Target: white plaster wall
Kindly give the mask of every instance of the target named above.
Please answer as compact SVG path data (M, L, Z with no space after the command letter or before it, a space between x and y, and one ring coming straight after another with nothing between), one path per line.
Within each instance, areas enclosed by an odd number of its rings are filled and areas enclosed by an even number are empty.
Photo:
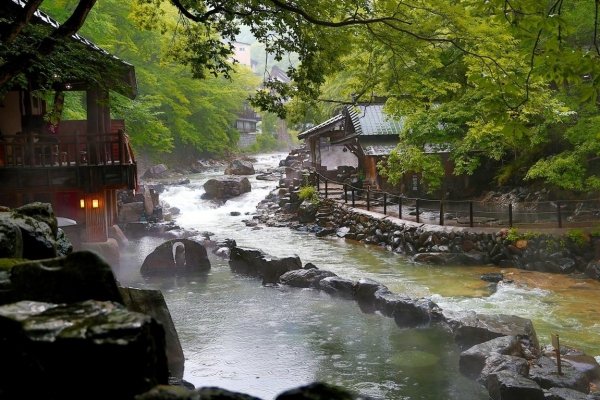
M336 170L338 166L347 166L358 167L358 160L356 156L349 151L343 152L344 146L342 145L322 145L320 149L321 157L321 165L327 167L328 170Z

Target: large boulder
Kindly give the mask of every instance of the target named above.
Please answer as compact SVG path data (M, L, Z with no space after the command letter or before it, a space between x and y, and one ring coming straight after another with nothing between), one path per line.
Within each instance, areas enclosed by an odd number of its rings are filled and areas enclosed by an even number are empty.
M512 315L508 315L500 314L496 315L478 314L474 312L454 312L447 310L443 310L443 316L455 335L455 340L461 348L467 349L477 344L483 343L495 338L502 336L518 335L526 345L523 350L526 355L533 354L539 354L540 349L538 339L533 324L531 320Z
M58 230L58 226L57 219L55 215L51 204L49 203L33 202L17 208L14 210L17 214L28 216L37 220L38 221L46 223L49 226L53 236L56 238Z
M337 276L333 272L312 268L310 269L297 269L284 273L280 278L281 283L289 286L305 288L317 288L321 279Z
M374 304L376 309L384 315L393 318L399 327L415 327L427 325L438 318L439 308L435 303L428 299L424 298L420 298L416 299L392 293L386 288L377 290L374 294Z
M529 372L530 378L537 382L543 388L548 389L552 387L559 387L571 389L584 393L588 393L590 389L589 385L590 381L587 375L583 372L577 370L570 365L565 363L561 367L562 374L558 376L556 361L550 357L542 356L535 361L531 366Z
M210 179L203 185L205 192L201 197L205 199L216 200L226 200L251 191L251 185L247 177L224 176Z
M544 400L544 393L541 387L535 382L520 375L516 375L508 371L500 371L489 376L487 386L489 395L491 399L496 400Z
M230 175L251 175L255 174L255 170L251 162L245 160L235 159L228 166L225 170L225 174Z
M141 267L140 272L145 275L170 274L174 275L180 273L186 274L209 271L211 267L208 257L206 249L202 244L191 239L173 239L165 242L159 246L151 253L146 257Z
M269 255L258 249L248 248L233 246L230 252L230 258L229 262L231 270L235 272L263 278L263 284L273 284L279 282L280 277L285 273L292 270L302 269L302 262L298 256L284 257L280 258Z
M0 244L2 244L0 254L6 257L14 257L30 259L41 259L57 257L56 238L56 232L52 230L56 226L56 219L47 222L45 217L36 218L16 211L11 212L0 212Z
M182 379L183 377L185 359L179 338L166 302L161 290L151 289L127 288L119 287L127 309L131 311L143 313L149 315L162 324L165 332L166 352L170 377Z
M331 276L320 280L318 284L318 288L323 291L333 296L349 299L354 299L354 290L355 282L349 279L336 276Z
M23 242L21 230L10 218L10 214L7 212L2 212L0 215L0 258L23 258Z
M300 387L288 390L278 395L274 400L358 400L363 398L363 397L339 387L320 382L316 382Z
M238 392L234 392L224 389L216 387L203 387L195 390L177 386L158 385L151 390L141 395L136 396L136 400L261 400L259 398Z
M463 351L460 356L459 363L459 368L462 374L474 379L478 378L485 366L488 358L495 354L498 355L522 356L521 344L519 338L515 336L502 336L483 343L475 345L467 350Z
M162 164L158 164L151 167L146 170L142 177L143 178L147 179L158 178L162 176L168 171L168 167L166 165Z
M148 315L128 311L124 306L113 302L90 301L60 305L48 303L24 301L0 307L0 352L2 359L0 366L0 398L13 399L132 399L136 395L147 391L157 384L167 384L168 374L164 342L164 335L161 325Z
M25 262L13 266L10 272L11 287L19 299L53 303L64 303L77 302L91 299L103 301L112 301L122 303L122 299L111 267L101 258L92 252L82 251L72 253L65 257Z

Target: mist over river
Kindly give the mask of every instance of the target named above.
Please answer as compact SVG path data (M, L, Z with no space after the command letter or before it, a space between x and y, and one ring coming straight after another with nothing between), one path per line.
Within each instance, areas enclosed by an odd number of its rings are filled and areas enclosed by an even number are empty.
M132 242L122 256L121 266L116 272L122 285L161 289L171 312L186 358L184 379L197 386L217 386L270 400L284 390L318 380L336 384L372 397L386 399L487 399L487 391L458 372L458 351L451 337L439 328L399 329L392 319L375 314L363 314L355 302L333 298L319 291L286 287L263 287L259 279L232 274L226 261L212 256L212 271L202 278L157 278L146 282L138 272L145 257L164 240L156 238L143 238ZM278 183L251 178L252 191L218 206L201 198L204 182L212 176L223 175L223 170L191 175L189 184L169 187L159 198L182 211L175 221L182 227L215 233L212 240L233 239L241 246L254 247L276 256L298 255L302 261L351 279L370 278L381 282L394 292L417 297L429 297L444 309L511 314L532 319L542 344L549 343L550 333L559 332L562 344L574 346L594 356L600 356L600 283L593 280L488 266L473 267L417 265L405 256L394 254L383 249L334 237L317 238L314 234L284 228L266 227L257 230L244 224L243 219L251 219L258 204ZM515 283L498 285L498 290L492 295L480 275L484 273L501 271ZM259 155L255 168L258 172L278 165L287 153ZM239 216L229 215L233 211L241 212Z

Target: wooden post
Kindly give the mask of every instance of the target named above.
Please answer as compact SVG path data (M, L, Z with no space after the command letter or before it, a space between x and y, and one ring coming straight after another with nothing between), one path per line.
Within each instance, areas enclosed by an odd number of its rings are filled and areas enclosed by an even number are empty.
M443 200L440 200L439 215L439 225L442 226L444 225L444 204Z
M370 186L367 186L367 199L366 197L367 205L367 211L370 211Z
M557 333L553 333L552 335L551 333L552 345L553 345L556 356L557 365L557 369L558 375L562 375L561 357L560 350L559 336Z
M469 223L470 227L473 227L473 203L471 200L469 203Z
M420 222L419 211L419 200L417 197L416 202L416 222L418 223Z
M347 184L344 184L344 201L347 205L348 202L347 193L348 195L347 190Z
M557 204L557 209L558 227L561 228L562 228L562 219L561 206L560 202L555 203Z
M383 207L384 215L387 215L387 193L384 192L383 197Z
M513 228L513 207L512 203L509 203L509 227Z

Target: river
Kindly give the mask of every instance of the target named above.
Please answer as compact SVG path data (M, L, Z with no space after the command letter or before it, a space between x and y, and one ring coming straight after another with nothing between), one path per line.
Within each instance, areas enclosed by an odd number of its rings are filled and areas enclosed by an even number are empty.
M458 371L458 351L447 334L439 329L398 329L392 320L378 315L363 314L354 302L331 298L317 291L286 288L262 287L260 280L232 274L225 261L213 257L211 272L202 279L175 278L146 282L139 276L139 268L145 257L162 241L156 238L144 238L132 242L122 257L122 264L116 274L123 285L160 288L164 294L180 337L186 360L185 379L197 386L217 386L270 400L283 390L318 380L340 385L363 394L383 399L487 399L487 393L475 383L461 376ZM500 271L492 266L469 267L416 265L407 258L378 248L332 237L318 238L312 234L284 228L265 227L254 229L245 225L242 220L251 218L258 203L276 186L276 182L260 181L251 176L252 191L229 201L220 207L201 199L202 185L209 177L223 174L221 170L190 176L191 184L169 187L160 198L181 210L176 222L184 228L213 232L216 239L232 238L240 245L259 248L275 256L299 255L303 263L311 262L319 267L351 279L366 277L383 283L396 293L429 297L444 309L513 314L532 319L542 344L547 344L551 333L559 333L563 344L571 345L598 357L600 351L600 283L592 280L510 269L501 269L515 283L501 284L493 295L479 278L482 273ZM288 154L259 155L255 168L259 170L275 166ZM233 210L241 213L232 217Z

